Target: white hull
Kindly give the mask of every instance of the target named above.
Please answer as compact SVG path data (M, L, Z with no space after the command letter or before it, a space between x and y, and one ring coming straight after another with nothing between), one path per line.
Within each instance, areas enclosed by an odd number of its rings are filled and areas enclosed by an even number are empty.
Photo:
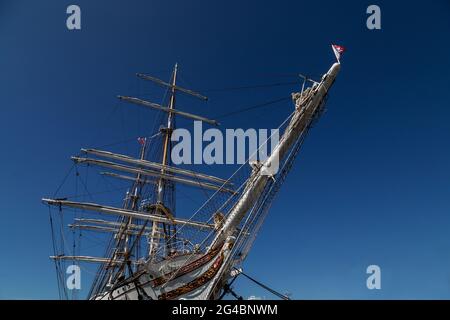
M218 281L222 281L219 276L223 276L222 270L226 267L226 262L230 254L233 242L229 238L223 245L205 254L197 254L183 255L171 258L158 263L147 263L142 266L134 279L130 278L125 280L116 288L99 295L92 297L93 300L137 300L141 299L154 300L160 300L164 299L173 300L204 300L216 298L220 290L214 290Z

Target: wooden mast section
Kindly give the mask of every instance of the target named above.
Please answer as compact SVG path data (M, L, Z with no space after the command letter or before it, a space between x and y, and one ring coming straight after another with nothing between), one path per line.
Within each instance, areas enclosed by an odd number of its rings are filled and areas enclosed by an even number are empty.
M167 119L167 127L163 130L165 130L165 134L163 147L162 164L164 166L168 164L169 152L171 151L170 142L171 135L173 130L174 116L173 112L169 112ZM149 249L149 258L152 260L156 254L158 247L159 243L159 239L155 237L158 232L158 223L153 222L150 240ZM157 186L157 204L164 206L164 189L166 182L163 176L165 172L164 167L161 170L161 175L162 175L159 179ZM177 72L178 66L176 62L173 72L171 87L171 95L169 105L169 110L173 110L175 106L176 81L177 77ZM164 214L163 212L160 213Z

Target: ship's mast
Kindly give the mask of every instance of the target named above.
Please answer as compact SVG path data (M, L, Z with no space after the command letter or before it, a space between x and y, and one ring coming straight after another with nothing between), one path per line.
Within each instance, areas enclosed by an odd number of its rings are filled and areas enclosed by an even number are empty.
M131 199L131 205L130 209L133 210L137 210L138 202L138 201L140 197L141 179L142 177L140 173L138 173L135 180L133 194L132 192ZM145 137L143 141L141 144L140 155L139 159L144 160L146 151L146 141ZM125 256L128 260L131 253L131 252L128 251L128 246L130 241L129 236L128 234L127 236L126 243L125 241L126 246L124 249ZM131 225L133 221L131 217L130 217L127 222L127 226L126 224L127 230L130 224ZM136 251L140 250L139 249L139 246L136 246ZM138 256L137 251L136 253L136 257Z
M165 170L164 166L168 165L169 158L171 150L171 145L170 140L174 125L174 115L172 112L168 112L167 123L167 127L163 129L165 134L164 139L162 161L161 177L160 178L157 185L157 204L164 206L164 192L166 181L164 177ZM153 259L155 255L158 248L159 237L156 236L158 231L158 223L154 222L152 227L151 238L150 236L149 255L150 259ZM177 70L179 65L175 64L172 77L171 88L170 90L171 92L170 100L168 108L171 110L175 109L176 90Z
M120 226L119 231L117 234L117 244L112 257L111 261L117 261L122 255L125 260L129 260L132 253L128 250L130 250L129 245L131 241L131 235L128 231L129 227L133 222L133 217L125 217L124 222ZM140 189L141 174L137 173L131 192L128 192L124 202L123 208L125 209L136 210L138 202L140 196L139 187ZM146 141L145 139L141 146L139 159L143 160L145 156L146 146ZM114 272L111 272L108 283L111 285L114 278L115 277ZM119 275L123 272L124 268L119 268ZM139 246L136 246L136 251L139 250Z
M89 219L75 223L70 227L96 231L114 233L113 243L114 247L108 250L107 257L75 256L58 255L51 257L56 260L76 260L102 263L103 276L96 278L100 281L94 284L91 289L94 294L102 291L105 286L114 286L118 279L124 275L127 266L131 277L133 273L131 266L139 264L139 242L142 237L149 238L148 260L152 260L159 255L161 238L166 246L163 255L171 254L178 225L202 229L214 229L214 224L183 219L174 217L173 191L176 183L224 193L234 193L231 182L213 176L171 166L171 138L175 125L175 115L188 119L218 125L218 121L180 110L175 108L176 95L177 91L194 97L203 101L208 101L207 97L195 91L177 86L178 65L175 64L170 82L166 82L152 76L140 73L135 74L141 79L150 81L168 89L170 93L168 104L162 105L131 96L117 96L122 101L167 113L166 127L160 129L160 133L163 139L159 162L154 162L146 159L147 141L141 142L140 157L136 158L103 150L93 149L81 149L82 153L94 157L72 157L73 161L78 164L93 165L125 173L125 175L112 172L101 172L101 174L111 177L133 181L133 185L124 199L123 206L119 208L92 203L71 201L64 199L41 199L47 204L62 207L69 207L113 215L118 215L122 217L116 222ZM154 183L155 188L150 200L156 202L141 201L142 186ZM152 225L147 227L149 221ZM88 224L79 224L83 222Z

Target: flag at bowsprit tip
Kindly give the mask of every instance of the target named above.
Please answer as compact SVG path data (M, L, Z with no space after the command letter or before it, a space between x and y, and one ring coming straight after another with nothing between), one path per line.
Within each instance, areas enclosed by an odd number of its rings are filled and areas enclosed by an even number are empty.
M332 48L337 60L338 60L339 63L341 55L342 54L346 51L345 47L339 45L333 44L332 43Z
M144 137L138 137L137 140L139 144L143 146L146 142L146 138Z

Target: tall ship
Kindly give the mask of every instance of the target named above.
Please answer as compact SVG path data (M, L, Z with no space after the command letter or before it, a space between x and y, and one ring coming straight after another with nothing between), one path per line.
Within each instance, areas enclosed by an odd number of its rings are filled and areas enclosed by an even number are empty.
M299 83L299 91L292 94L293 105L291 112L279 126L279 139L268 156L264 160L251 161L251 156L228 178L195 171L174 164L171 157L173 146L173 135L177 118L184 118L217 127L218 121L179 109L176 102L179 95L188 95L201 100L208 99L202 94L178 85L178 65L174 67L170 81L164 81L146 74L137 74L143 81L149 81L165 88L169 95L165 105L132 96L118 96L122 102L157 110L162 124L154 135L146 138L139 138L135 157L98 148L86 148L72 158L75 166L102 168L100 174L109 179L118 180L129 185L119 206L76 200L69 197L46 197L41 200L49 207L54 247L54 260L61 291L65 291L66 264L81 265L85 263L98 264L97 270L92 277L87 298L93 300L197 300L220 299L232 289L230 285L242 270L242 266L264 221L273 200L287 176L310 128L323 112L327 96L340 70L339 56L341 47L333 46L338 61L317 81L304 77ZM90 233L100 233L108 239L102 249L104 255L91 255L88 248L81 247L85 252L74 250L68 255L67 244L58 247L56 243L60 238L64 243L66 230L83 230ZM208 194L208 199L192 212L187 212L176 206L178 185L190 186ZM69 225L59 226L55 222L58 216L74 214L78 213Z

